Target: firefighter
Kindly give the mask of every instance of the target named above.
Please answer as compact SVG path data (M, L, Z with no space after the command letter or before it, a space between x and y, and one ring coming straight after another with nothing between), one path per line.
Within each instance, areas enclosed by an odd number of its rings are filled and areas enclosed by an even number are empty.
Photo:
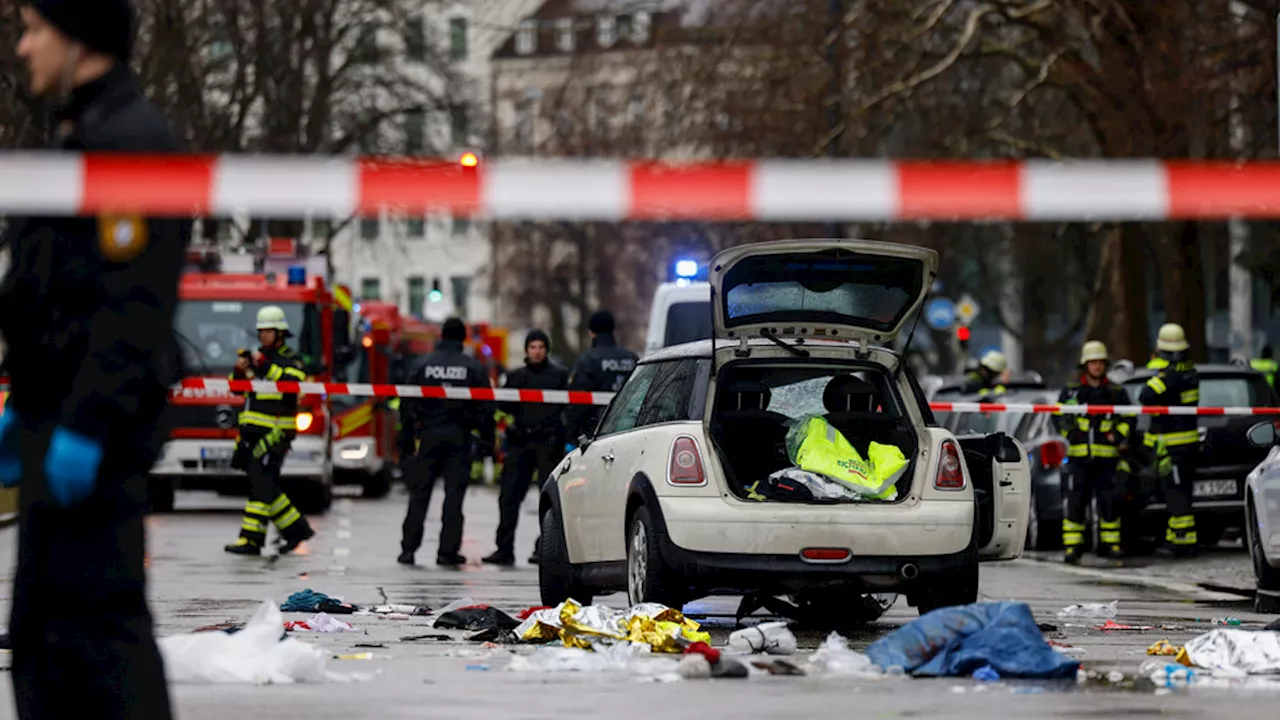
M1000 379L1007 368L1007 359L1003 353L992 350L982 356L978 368L966 374L964 393L969 394L976 393L982 396L1004 393L1007 389L1000 383Z
M1251 361L1251 367L1261 373L1266 377L1268 384L1275 388L1275 379L1278 371L1280 371L1280 365L1273 359L1273 349L1271 345L1267 343L1261 350L1260 357Z
M224 548L228 553L259 556L265 541L269 523L274 523L281 538L280 554L287 554L315 535L308 522L280 487L279 480L285 457L297 432L298 397L296 393L249 392L245 394L245 404L239 416L239 434L232 466L247 473L250 487L239 538ZM256 351L242 350L231 375L232 379L302 382L308 379L300 359L285 342L291 334L284 310L277 306L264 306L257 313L256 328L261 347Z
M613 315L608 310L600 310L593 314L589 320L588 328L592 339L592 347L579 358L572 371L569 390L599 392L618 392L636 366L639 357L633 352L619 346L614 334L616 327ZM576 441L580 435L591 435L596 427L603 408L593 406L572 407L567 413L571 441Z
M564 455L565 434L562 405L541 403L513 403L505 408L515 419L507 429L508 449L501 478L500 505L500 521L496 536L497 551L482 560L486 563L502 566L515 565L514 544L519 512L535 472L541 485ZM548 358L550 338L543 330L533 329L525 338L526 365L508 375L505 387L514 389L567 390L569 383L569 371ZM529 562L538 563L537 541Z
M1195 555L1197 539L1192 501L1193 477L1199 454L1199 430L1196 416L1183 415L1155 415L1151 421L1151 432L1157 435L1167 448L1172 461L1173 471L1164 485L1166 504L1170 513L1166 538L1176 557ZM1138 398L1142 405L1182 407L1199 405L1199 376L1194 366L1187 358L1188 345L1184 329L1177 324L1169 323L1160 328L1157 339L1157 354L1164 367L1148 380Z
M1 246L10 250L10 264L0 288L0 328L7 346L5 365L13 386L0 428L0 475L7 486L21 485L17 559L10 618L13 694L18 718L135 717L165 720L173 715L146 594L144 521L148 474L165 441L158 422L167 405L170 385L180 378L181 353L173 328L179 281L192 231L189 218L154 219L126 211L83 217L10 217ZM20 0L15 4L23 29L15 54L27 66L29 89L53 107L46 151L180 152L180 141L160 113L145 100L138 78L128 68L137 16L130 0ZM41 184L53 181L14 177L14 181Z
M493 412L489 403L468 400L406 399L401 408L409 410L410 420L417 434L417 451L413 462L407 465L406 483L410 497L402 532L401 552L397 562L406 565L415 565L415 554L422 544L429 502L437 479L444 477L445 495L436 564L443 566L462 566L468 561L460 553L464 520L463 505L469 483L468 454L472 430L479 431L483 445L491 451L494 446ZM443 325L441 338L434 351L423 358L411 376L416 384L433 387L460 387L491 388L489 376L484 367L464 350L467 333L466 325L459 318L450 318Z
M1121 552L1121 531L1119 515L1115 506L1116 470L1130 433L1132 420L1108 415L1060 415L1055 418L1059 431L1067 440L1069 447L1066 468L1065 514L1062 525L1063 531L1064 561L1072 565L1080 561L1086 531L1086 510L1092 499L1097 501L1098 542L1094 550L1099 557L1118 557ZM1107 348L1100 341L1088 341L1083 345L1080 359L1081 377L1063 389L1057 402L1064 405L1129 405L1129 397L1123 387L1109 381L1106 376L1109 360Z

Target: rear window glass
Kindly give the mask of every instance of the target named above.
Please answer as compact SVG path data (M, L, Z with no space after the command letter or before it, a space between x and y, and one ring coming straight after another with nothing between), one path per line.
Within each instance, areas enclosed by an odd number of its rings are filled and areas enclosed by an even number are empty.
M765 368L749 368L737 367L732 375L732 382L748 379L762 383L770 389L770 401L765 410L786 416L790 421L812 415L821 415L829 412L824 403L825 390L836 375L853 375L876 387L876 405L872 412L881 412L892 417L900 417L901 413L884 374L879 371L855 370L847 367Z
M710 300L703 302L682 302L671 305L668 309L663 339L664 347L672 346L711 338L713 334Z
M1263 381L1241 376L1229 377L1208 377L1201 375L1199 407L1246 407L1269 406L1272 402L1268 389L1262 385ZM1125 386L1132 400L1136 403L1146 382L1146 378L1127 382Z

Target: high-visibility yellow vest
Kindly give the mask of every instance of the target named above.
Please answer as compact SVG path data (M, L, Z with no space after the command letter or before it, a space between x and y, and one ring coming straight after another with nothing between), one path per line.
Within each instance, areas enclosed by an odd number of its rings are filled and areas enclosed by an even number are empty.
M869 458L865 460L840 432L821 417L813 417L796 430L800 433L793 460L800 469L828 477L850 487L860 494L879 500L891 499L896 496L895 484L907 467L907 459L898 447L871 442L868 449Z
M1274 359L1255 359L1251 361L1251 367L1261 373L1266 377L1268 384L1275 386L1275 378L1278 370L1280 370L1280 365Z

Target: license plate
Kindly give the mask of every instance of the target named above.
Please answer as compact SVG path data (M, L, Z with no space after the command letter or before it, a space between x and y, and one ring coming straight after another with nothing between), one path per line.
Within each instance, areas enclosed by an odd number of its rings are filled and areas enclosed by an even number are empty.
M215 467L224 467L229 466L234 451L230 448L201 448L201 460L206 466Z
M1193 497L1206 497L1235 495L1237 492L1238 485L1236 480L1209 480L1205 481L1195 481L1193 488Z

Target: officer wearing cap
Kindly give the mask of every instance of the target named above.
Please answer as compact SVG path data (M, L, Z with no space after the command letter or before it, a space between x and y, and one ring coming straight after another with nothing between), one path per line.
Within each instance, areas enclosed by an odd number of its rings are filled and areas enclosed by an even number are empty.
M165 440L159 419L167 404L170 385L180 378L181 351L172 329L179 281L191 232L190 219L144 217L128 210L87 217L12 217L2 243L11 250L12 264L0 287L0 329L8 347L6 366L14 389L0 424L0 479L7 485L22 484L19 547L11 616L12 676L17 713L20 718L76 717L87 710L100 717L170 718L170 702L146 598L144 519L147 475ZM32 93L49 99L54 107L45 149L68 152L173 152L181 148L168 123L143 97L139 82L128 67L137 16L129 0L18 0L23 30L15 52L26 68Z
M618 392L636 366L639 357L633 352L619 346L614 334L616 327L613 315L608 310L600 310L593 314L589 320L588 328L592 339L592 347L579 358L572 371L569 390L599 392ZM596 406L574 406L567 412L572 441L583 435L593 434L603 408Z
M1165 499L1170 514L1165 540L1177 557L1196 555L1197 538L1192 496L1195 469L1198 462L1200 438L1197 418L1193 415L1156 415L1151 418L1150 432L1166 446L1174 468L1165 485ZM1139 395L1141 405L1193 407L1199 405L1199 381L1198 372L1188 356L1189 345L1183 327L1169 322L1159 329L1156 346L1158 367L1156 374L1147 380Z
M418 443L414 461L406 465L410 499L402 530L401 552L397 561L404 565L415 565L415 554L423 542L424 526L432 492L437 478L444 477L445 495L436 564L443 566L462 566L468 561L460 553L464 521L463 506L469 479L467 464L471 433L478 430L483 445L493 452L495 434L491 403L470 400L406 399L401 407ZM428 387L458 387L491 388L489 376L483 365L463 350L467 335L466 325L458 318L450 318L443 325L441 338L433 352L425 356L410 374L411 382Z

